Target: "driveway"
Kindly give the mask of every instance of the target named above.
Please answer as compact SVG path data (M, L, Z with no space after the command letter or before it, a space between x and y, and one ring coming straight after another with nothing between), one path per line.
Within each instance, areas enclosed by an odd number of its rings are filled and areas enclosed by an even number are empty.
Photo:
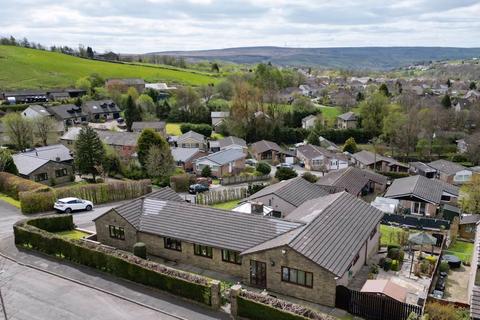
M93 269L63 261L32 251L19 250L14 244L12 226L17 221L26 217L17 209L0 200L0 253L14 259L15 263L0 257L0 289L6 301L6 310L10 319L131 319L197 319L201 320L222 319L230 319L226 313L211 310L184 300L170 294L112 276ZM94 230L92 219L123 202L99 206L90 212L74 213L74 221L79 227Z

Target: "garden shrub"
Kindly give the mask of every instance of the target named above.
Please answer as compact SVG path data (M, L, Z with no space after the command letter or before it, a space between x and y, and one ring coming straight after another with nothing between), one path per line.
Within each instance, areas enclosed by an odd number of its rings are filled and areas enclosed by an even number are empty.
M378 274L379 272L379 270L378 265L374 264L372 265L371 265L370 269L370 273L374 274Z
M27 224L46 231L51 232L56 232L70 230L74 229L75 226L73 222L73 216L69 214L59 215L47 217L41 217L30 219L26 222Z
M35 250L103 271L119 277L169 292L207 305L211 305L211 287L210 280L204 277L174 269L136 257L130 253L89 242L61 237L39 228L43 227L54 230L68 227L71 221L71 215L53 215L28 220L18 221L14 226L15 245L21 246Z
M391 251L390 250L390 249L395 248L400 249L400 245L394 244L389 244L387 247L387 252Z
M383 268L385 271L389 271L391 269L392 263L392 259L388 258L385 258L383 266Z
M20 192L37 190L41 189L48 190L49 188L48 186L26 179L17 176L6 172L0 172L0 192L5 194L19 201L19 196Z
M302 178L312 183L315 183L318 179L319 178L315 175L309 172L305 172L302 174Z
M398 259L400 250L401 249L393 247L388 250L387 257L393 259Z
M392 259L391 270L395 271L399 271L400 269L400 264L398 260L393 260Z
M438 259L434 256L430 255L426 257L425 256L425 260L427 260L431 265L435 265L435 264L437 260Z
M439 271L442 272L448 272L450 269L450 267L447 261L442 261L440 262Z
M264 162L258 162L256 166L256 170L264 175L270 174L271 170L271 166L268 163Z
M194 183L195 179L195 177L187 174L182 174L178 175L175 175L171 176L170 180L170 184L173 189L177 192L187 192L189 188L190 184Z
M134 244L133 249L133 254L138 257L144 259L148 258L147 257L147 251L145 243L142 242L138 242Z

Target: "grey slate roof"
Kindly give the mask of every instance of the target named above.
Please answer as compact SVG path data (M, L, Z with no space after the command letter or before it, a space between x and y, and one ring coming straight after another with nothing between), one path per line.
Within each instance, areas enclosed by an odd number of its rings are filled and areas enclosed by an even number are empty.
M426 173L431 172L436 172L436 169L433 168L426 164L422 162L409 162L410 166L422 171Z
M343 276L347 270L372 231L376 228L383 216L382 212L369 204L346 192L342 192L307 201L288 215L286 219L307 224L276 238L245 251L241 254L256 252L286 245L315 263L338 276Z
M173 157L176 162L186 162L191 159L194 155L200 152L199 148L171 148L171 152Z
M51 116L52 114L44 107L40 105L30 105L27 109L33 110L34 111L40 116Z
M342 114L337 117L345 121L355 121L357 120L357 116L352 112L349 112Z
M205 138L204 135L200 134L191 130L177 137L177 143L181 143L183 140L188 139L192 139L198 141L199 143L203 143Z
M144 129L149 128L153 129L164 130L166 125L167 124L163 121L137 121L132 123L132 130L135 131L141 131Z
M283 152L283 150L277 143L270 141L265 140L261 140L252 144L252 150L255 154L262 153L266 151L273 150L279 152Z
M468 215L463 215L461 216L460 225L469 224L476 224L479 220L480 222L480 214L470 214Z
M236 149L224 149L226 150L221 150L219 151L200 158L196 159L196 162L209 161L216 163L219 165L224 165L234 161L239 160L246 157L246 155L242 150Z
M409 167L406 165L401 163L394 159L390 157L383 156L377 153L375 156L375 154L371 152L366 150L361 151L353 154L352 157L356 160L365 165L370 165L374 164L375 160L378 162L380 161L384 161L388 163L390 165L397 165L405 167Z
M45 146L41 147L38 147L22 153L20 154L54 161L69 161L74 160L70 153L70 150L62 144L56 144L54 145Z
M229 136L223 139L219 140L218 141L219 147L221 148L225 148L233 145L237 145L243 147L247 147L246 141L240 138L233 136Z
M429 166L435 169L440 172L445 173L449 175L453 175L460 171L467 169L465 167L461 165L447 160L442 159L434 161L428 163L428 167Z
M314 115L309 115L305 117L303 119L302 117L302 122L306 122L312 119L316 119L316 116Z
M303 203L308 200L324 196L331 193L331 188L311 183L301 177L297 177L292 179L282 181L264 188L247 198L247 201L256 199L268 195L273 194L296 207L300 206Z
M205 245L213 247L234 250L240 252L300 226L300 223L287 221L279 219L240 213L234 213L218 209L181 202L155 199L148 197L144 197L133 201L114 210L128 221L139 231Z
M16 155L12 155L13 160L18 170L19 174L24 175L28 175L39 168L51 161L47 159L42 159L37 157L24 155L20 154L14 154Z
M390 198L399 198L413 196L428 202L440 205L442 193L447 192L458 197L459 193L459 188L437 179L429 179L423 176L417 175L398 179L395 179L383 197Z
M162 200L167 200L180 202L184 202L184 199L181 198L179 194L177 194L174 190L169 187L163 187L158 190L154 191L146 196L146 198Z
M72 104L67 104L63 105L48 107L47 110L58 118L63 120L80 117L87 117L87 115L83 109L82 108Z
M299 152L309 159L314 159L318 157L323 156L326 158L334 159L338 159L346 161L348 161L348 160L347 156L341 153L336 153L319 146L309 144L305 144L305 145L300 146L297 148L297 152Z
M114 113L118 113L121 111L117 104L115 103L111 100L102 100L98 101L89 101L85 102L83 107L85 111L94 114Z
M348 168L333 171L320 178L316 183L322 185L334 186L342 190L344 190L354 195L358 195L366 184L370 181L382 185L387 185L387 177L369 170L365 170L355 167L346 167Z
M136 146L138 138L141 133L133 132L124 132L105 130L95 130L99 136L102 141L103 142L108 145L123 146ZM64 140L75 141L82 127L72 127L59 139Z

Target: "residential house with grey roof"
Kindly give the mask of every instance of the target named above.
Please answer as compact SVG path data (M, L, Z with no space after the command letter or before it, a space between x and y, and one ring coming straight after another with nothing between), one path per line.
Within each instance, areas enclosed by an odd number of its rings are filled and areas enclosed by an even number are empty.
M356 129L357 127L358 118L354 112L348 112L337 116L337 128L340 129Z
M22 116L29 119L34 119L38 117L53 117L53 115L44 107L40 105L31 105L22 112Z
M342 153L334 152L328 150L322 147L314 145L308 144L299 146L296 150L296 156L298 160L303 162L307 170L319 171L326 172L333 170L343 169L349 166L348 157Z
M420 175L424 176L428 178L435 178L437 173L436 169L433 168L429 166L429 165L422 162L410 162L409 165L410 165L409 172L414 175Z
M401 163L393 158L374 153L366 150L361 151L353 154L351 158L354 164L362 169L368 169L376 171L389 172L408 172L409 167L405 164Z
M433 161L427 164L430 167L436 170L436 177L441 180L448 183L455 184L461 184L470 181L473 174L472 170L469 169L457 163L452 162L444 159L438 159L440 160Z
M212 127L214 130L220 126L225 120L226 119L230 116L230 112L226 111L212 111L211 114L211 123Z
M167 136L166 131L166 122L164 121L136 121L132 123L132 131L135 132L141 132L145 129L151 129L159 133L164 137L166 137Z
M198 133L191 130L181 135L176 138L176 143L177 147L184 148L198 148L202 150L205 150L205 136L199 133Z
M385 198L400 199L400 205L407 210L410 214L426 216L432 217L436 217L440 207L443 204L448 204L455 205L459 196L459 188L438 179L429 179L423 176L418 175L397 179L395 179L384 195Z
M245 199L245 201L253 201L264 205L273 208L274 212L272 214L273 216L280 217L285 216L294 210L306 201L312 199L324 196L337 191L343 191L340 189L335 187L319 185L309 182L301 177L297 177L288 180L284 180L266 187L257 192Z
M251 145L251 152L254 158L258 161L266 161L276 163L286 162L287 159L290 159L292 163L295 158L295 153L284 149L280 147L277 143L270 141L264 140L256 142Z
M71 181L71 177L74 175L73 164L73 159L68 148L60 144L35 148L24 152L13 155L12 157L21 177L45 184L50 185L63 184Z
M310 129L314 127L317 120L317 116L315 115L309 115L303 118L302 119L302 128L306 129Z
M284 219L273 218L261 215L227 211L188 203L177 200L164 199L161 195L156 197L146 196L108 211L94 220L97 232L97 240L104 244L131 251L135 243L142 242L146 244L148 255L160 257L167 260L228 274L250 286L332 307L335 307L336 285L347 285L372 254L377 250L379 239L379 225L383 212L345 192L310 200L304 203Z
M207 153L203 151L198 148L171 148L171 152L177 167L179 167L187 171L193 171L194 161L199 158L207 155Z
M210 167L212 175L216 177L222 177L226 175L236 175L243 171L245 167L245 162L246 154L240 149L226 149L219 151L197 159L194 162L194 170L197 175L201 174L202 170L207 166Z
M245 140L234 136L229 136L219 140L210 140L209 143L209 148L211 152L216 152L221 150L232 149L237 149L241 150L246 154L248 154L248 148Z
M381 193L386 190L387 182L387 177L369 170L357 168L358 167L350 167L330 172L319 179L316 183L320 185L336 187L340 190L345 191L356 196L365 196L374 193Z
M53 106L47 108L48 112L54 115L57 120L63 122L64 126L66 127L79 124L85 123L89 121L89 116L82 107L71 104L63 104L65 105Z
M98 101L87 101L83 104L82 108L88 115L90 121L95 122L116 119L120 117L120 113L121 111L119 107L116 103L111 100L102 100Z

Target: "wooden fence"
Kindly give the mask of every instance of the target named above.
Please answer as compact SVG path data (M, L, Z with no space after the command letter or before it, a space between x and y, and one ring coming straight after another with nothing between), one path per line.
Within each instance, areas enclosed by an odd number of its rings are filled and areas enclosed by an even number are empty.
M201 193L196 196L196 203L204 205L210 205L229 201L242 199L246 197L248 191L247 187L241 187L237 188L232 188L224 189L219 191L211 190L207 192Z
M221 184L224 185L228 185L244 183L269 180L272 177L269 175L263 175L261 176L237 176L225 177L221 179Z
M422 307L401 302L386 296L352 290L343 286L337 286L336 295L336 307L345 310L353 315L358 316L367 320L406 320L411 313L413 312L420 316L422 313Z

